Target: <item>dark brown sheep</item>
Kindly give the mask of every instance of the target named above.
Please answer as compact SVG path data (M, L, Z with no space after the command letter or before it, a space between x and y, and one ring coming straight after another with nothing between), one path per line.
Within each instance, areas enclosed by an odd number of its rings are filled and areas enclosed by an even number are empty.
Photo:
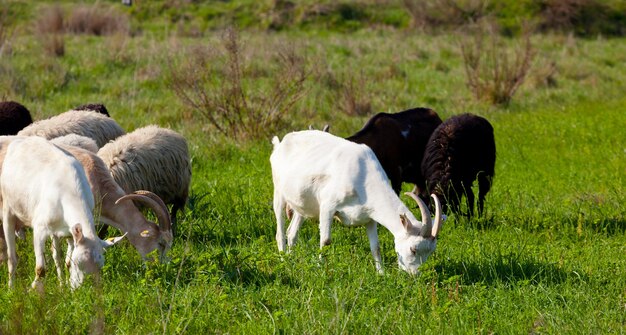
M428 108L415 108L393 114L378 113L369 120L362 129L355 134L347 138L347 140L368 145L374 152L390 180L395 193L399 193L403 182L414 183L416 188L415 192L422 192L425 188L424 178L420 168L426 144L434 129L443 122L436 112Z
M425 150L423 160L421 165L422 173L426 180L426 191L419 195L426 200L431 193L438 195L441 200L445 212L448 205L453 213L460 213L461 197L465 194L469 209L468 216L472 216L474 211L474 196L471 186L477 178L479 191L478 200L478 215L482 214L484 207L484 198L490 190L495 171L496 150L493 127L485 118L471 114L463 114L450 118L437 127L431 136Z
M110 116L107 109L104 104L98 104L91 103L87 104L81 105L80 106L73 108L73 110L86 111L90 111L97 112L99 113L110 117Z
M16 135L21 130L33 122L29 111L26 107L19 103L14 101L2 101L0 104L0 135Z

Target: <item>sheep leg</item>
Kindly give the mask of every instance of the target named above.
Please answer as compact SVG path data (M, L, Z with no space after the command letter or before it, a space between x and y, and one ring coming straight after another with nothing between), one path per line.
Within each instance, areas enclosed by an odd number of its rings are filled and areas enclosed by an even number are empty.
M484 209L484 200L486 195L489 191L491 186L491 177L487 175L484 173L480 173L478 176L479 195L478 200L478 215L481 217Z
M273 207L275 214L277 222L277 226L276 239L279 251L284 253L286 244L285 231L285 219L283 216L283 209L285 205L281 195L276 192L274 192Z
M171 215L170 213L172 232L173 236L176 236L177 229L176 220L177 213L178 211L182 206L177 205L179 204L174 204L173 206L172 204Z
M36 261L35 273L36 273L35 279L31 285L33 289L35 289L40 292L44 291L43 290L43 280L45 277L46 270L45 267L45 260L44 251L45 247L46 237L44 233L37 229L33 229L33 237L34 249ZM37 224L33 223L34 228L38 226Z
M15 226L17 218L9 213L6 205L3 211L3 231L5 238L8 257L7 261L9 277L8 285L11 289L13 286L13 282L15 274L15 269L17 265L16 245L15 240Z
M295 244L297 239L297 235L303 221L303 216L295 212L294 211L294 215L287 229L287 234L289 251L291 251L291 249Z
M387 168L386 167L385 171L392 171L388 177L390 179L392 186L393 189L396 194L399 194L402 188L402 173L400 169L399 168L394 171L393 169Z
M52 236L52 253L55 264L56 269L59 282L59 286L63 286L63 262L61 258L61 249L60 238L56 236Z
M468 207L468 218L471 218L474 214L474 205L475 199L474 194L470 186L464 189L466 190L465 191L466 199Z
M452 186L448 188L448 190L446 198L448 205L452 213L459 214L460 212L460 204L461 196L459 193L461 190L457 187Z
M382 267L382 263L379 243L377 231L377 223L374 221L370 221L366 226L367 233L370 245L370 249L375 262L376 269L379 274L383 274L384 272Z

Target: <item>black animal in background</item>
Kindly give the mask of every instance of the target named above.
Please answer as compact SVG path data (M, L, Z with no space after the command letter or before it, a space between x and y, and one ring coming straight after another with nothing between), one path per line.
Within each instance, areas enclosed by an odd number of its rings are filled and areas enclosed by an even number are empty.
M88 111L98 112L99 113L110 117L110 116L107 109L104 104L94 103L87 103L89 104L84 104L73 108L73 110Z
M15 135L26 126L30 125L33 121L29 111L26 107L19 103L14 101L2 101L0 104L0 135Z
M428 108L415 108L393 114L385 113L379 113L373 116L364 126L361 130L346 139L353 142L365 144L372 149L386 173L395 192L400 193L402 182L415 183L414 193L419 193L425 190L424 178L420 168L426 144L432 132L443 122L436 112Z
M442 207L445 211L448 205L453 213L460 213L461 197L465 194L469 209L468 216L472 216L474 212L474 197L472 186L474 180L478 179L478 214L482 215L484 207L484 198L490 190L495 171L496 150L493 127L485 118L471 114L463 114L450 118L437 127L431 136L426 147L421 167L426 183L426 191L419 194L423 199L427 199L431 193L437 194L442 203Z

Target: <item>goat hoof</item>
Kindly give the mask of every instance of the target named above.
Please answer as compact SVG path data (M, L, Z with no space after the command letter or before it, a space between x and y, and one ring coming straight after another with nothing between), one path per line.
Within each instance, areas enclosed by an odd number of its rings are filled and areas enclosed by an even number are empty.
M32 290L33 290L40 294L43 294L44 292L44 286L42 282L37 280L36 280L31 284Z

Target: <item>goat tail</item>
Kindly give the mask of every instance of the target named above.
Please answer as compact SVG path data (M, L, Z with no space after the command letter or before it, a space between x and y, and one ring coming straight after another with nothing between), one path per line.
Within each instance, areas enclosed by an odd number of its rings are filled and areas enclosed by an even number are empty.
M280 143L280 141L278 137L278 136L274 136L272 139L272 143L274 147L275 150L276 148Z

